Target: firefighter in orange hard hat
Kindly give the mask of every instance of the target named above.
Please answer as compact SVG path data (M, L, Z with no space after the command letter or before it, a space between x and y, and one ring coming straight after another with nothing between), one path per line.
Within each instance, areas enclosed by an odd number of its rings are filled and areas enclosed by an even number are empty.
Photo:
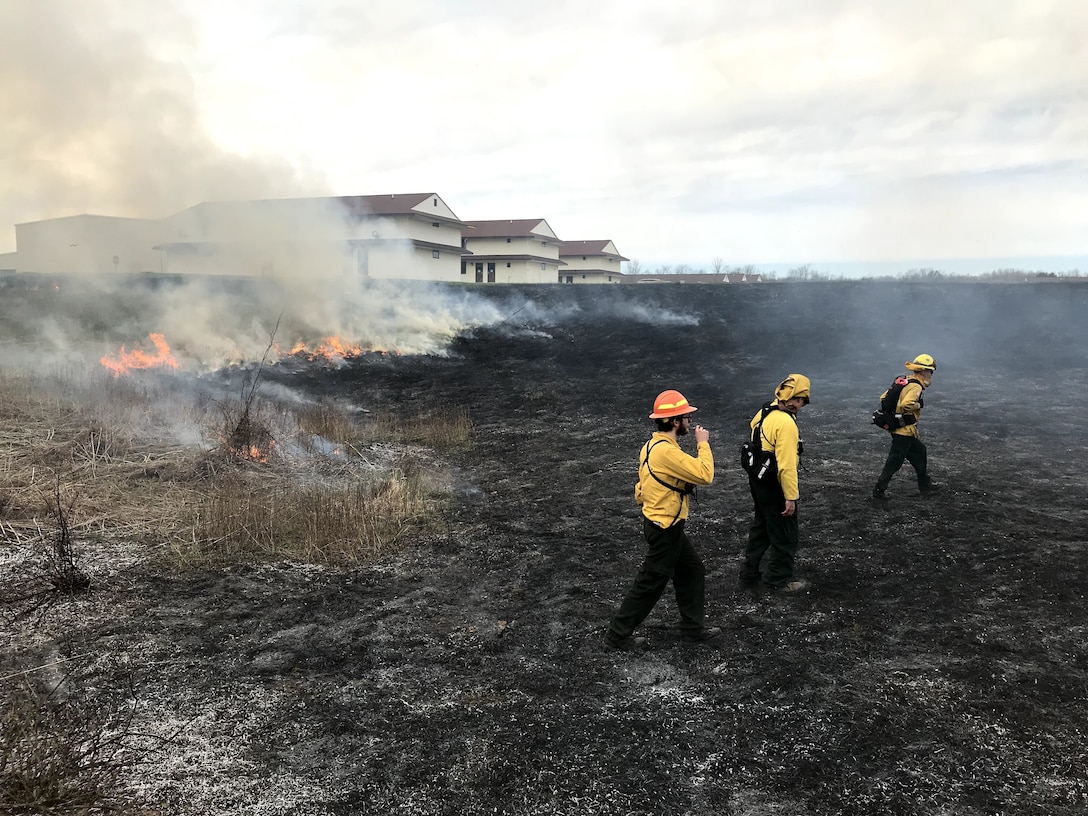
M692 416L696 410L678 390L666 390L657 396L649 417L655 421L656 431L640 451L635 499L642 511L643 532L647 545L646 556L626 596L610 622L604 641L605 648L628 651L645 647L646 638L631 635L650 614L671 579L680 615L680 637L684 643L705 643L721 635L720 627L706 627L704 614L705 566L684 530L692 493L697 485L708 485L713 481L714 463L707 430L700 425L692 425ZM693 432L698 454L694 457L681 450L678 438Z
M918 426L924 402L922 392L930 386L937 364L930 354L920 354L904 364L911 373L899 394L894 411L895 427L890 427L891 445L885 464L873 490L873 498L879 500L886 499L886 491L893 477L900 469L905 461L910 463L915 471L919 491L924 495L933 495L941 488L931 480L928 472L927 449L921 440ZM888 392L881 395L882 402Z

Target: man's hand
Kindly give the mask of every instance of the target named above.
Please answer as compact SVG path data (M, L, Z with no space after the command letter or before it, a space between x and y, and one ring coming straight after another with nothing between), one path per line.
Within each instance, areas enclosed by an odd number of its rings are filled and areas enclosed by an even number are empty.
M709 442L709 431L700 425L696 425L694 431L694 437L697 443Z
M785 500L785 508L781 515L785 517L790 517L794 515L796 511L796 500Z

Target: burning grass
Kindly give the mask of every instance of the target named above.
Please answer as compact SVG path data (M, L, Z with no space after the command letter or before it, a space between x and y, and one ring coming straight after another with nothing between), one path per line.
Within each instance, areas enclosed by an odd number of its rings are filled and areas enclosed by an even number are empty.
M174 378L147 375L140 381L57 372L45 376L8 372L0 373L0 542L45 551L54 545L59 496L71 504L62 526L72 540L71 551L78 553L80 541L110 538L140 543L179 566L257 559L346 563L369 559L393 547L403 536L430 523L437 505L427 472L427 451L418 446L449 447L466 441L470 429L464 412L426 418L349 412L330 403L295 405L262 398L250 389L241 401L191 391Z

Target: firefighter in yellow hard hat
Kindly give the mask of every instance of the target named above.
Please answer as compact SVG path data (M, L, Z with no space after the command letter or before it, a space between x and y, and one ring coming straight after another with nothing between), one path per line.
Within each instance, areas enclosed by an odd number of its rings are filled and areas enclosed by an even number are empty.
M692 425L692 416L696 410L678 390L667 390L657 396L650 416L657 428L640 452L634 498L642 511L643 532L647 545L646 556L626 596L610 622L604 641L607 649L629 651L645 647L646 638L631 635L651 612L671 579L680 615L680 638L686 643L705 643L719 636L722 629L706 626L704 613L705 571L703 562L684 530L692 493L696 485L709 485L713 479L714 463L707 430L700 425ZM678 438L693 433L697 447L697 455L693 457L681 449Z
M894 427L890 427L891 445L885 464L873 490L873 498L880 500L886 499L886 491L892 478L900 469L905 461L912 465L916 473L918 488L923 495L931 495L939 491L940 487L932 481L928 473L927 450L920 438L918 425L923 407L923 391L931 385L933 375L937 366L935 359L930 354L920 354L912 360L905 363L905 367L911 372L900 392L894 412ZM881 396L882 403L889 392L885 391Z
M809 378L800 374L791 374L776 387L774 398L757 411L750 422L751 438L756 446L751 467L746 463L755 516L749 530L739 578L741 589L755 591L762 587L768 590L788 594L800 592L807 584L795 576L794 569L799 543L797 504L799 497L798 467L801 445L796 419L798 412L811 401L811 384Z

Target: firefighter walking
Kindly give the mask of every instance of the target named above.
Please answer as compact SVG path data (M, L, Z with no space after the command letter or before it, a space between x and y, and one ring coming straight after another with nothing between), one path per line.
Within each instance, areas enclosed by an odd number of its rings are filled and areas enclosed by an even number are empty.
M704 643L720 636L721 628L705 626L705 566L685 532L691 496L696 486L712 484L714 463L707 430L700 425L691 425L695 409L679 391L667 390L657 396L650 418L655 421L656 431L640 451L638 474L634 495L636 503L641 507L643 532L647 547L645 558L618 610L612 618L604 639L605 649L628 651L644 648L647 639L631 635L652 611L671 579L680 616L680 638L685 643ZM681 450L678 438L693 432L698 454L694 457Z
M927 448L921 440L918 426L923 406L923 393L931 384L937 363L931 355L921 353L911 361L906 362L905 366L911 373L899 393L894 412L889 417L888 429L891 434L891 446L886 461L873 490L873 498L879 500L886 499L886 491L893 477L905 462L909 462L915 471L919 491L924 495L931 495L939 491L940 487L932 481L928 473ZM886 390L881 396L882 405L888 394Z

